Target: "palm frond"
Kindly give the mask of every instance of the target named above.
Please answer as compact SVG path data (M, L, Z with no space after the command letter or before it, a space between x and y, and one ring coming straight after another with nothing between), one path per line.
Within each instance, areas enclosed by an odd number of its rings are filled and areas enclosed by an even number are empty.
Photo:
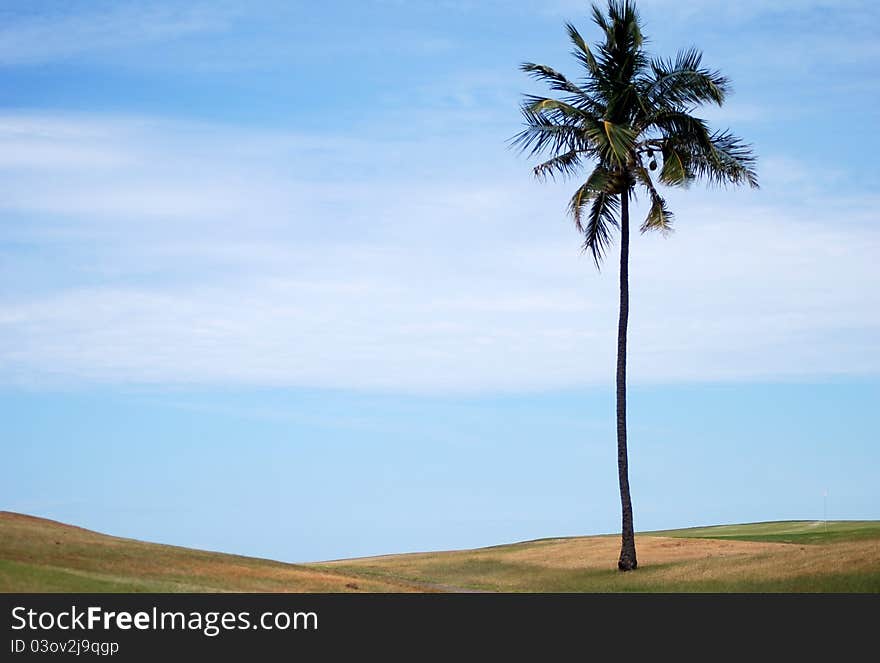
M632 129L626 126L616 124L608 120L602 120L602 126L607 142L607 147L610 153L609 156L619 165L625 164L634 146L636 135Z
M673 215L668 209L664 198L659 196L653 199L647 216L639 230L643 233L654 230L660 231L662 234L667 235L673 231L672 225Z
M578 136L581 131L577 124L567 123L556 124L544 115L540 113L534 113L523 107L522 112L526 122L526 127L511 139L510 145L531 156L546 152L552 152L557 153L570 151L578 147Z
M620 205L618 195L602 192L595 196L592 202L584 232L585 237L583 246L584 250L590 252L598 269L599 269L607 247L611 244L612 228L619 228L617 217Z
M708 145L678 140L674 145L670 142L670 150L680 157L691 179L701 178L711 185L738 185L747 184L753 188L760 188L754 167L756 160L751 146L726 130L710 134ZM664 160L667 153L664 149Z
M719 131L709 137L714 150L713 169L702 174L715 183L722 184L728 183L737 185L742 184L747 184L752 188L760 188L755 167L756 159L751 145L747 144L740 138L727 131ZM702 167L702 163L697 165Z
M607 115L607 105L593 93L584 92L576 96L575 94L565 96L562 100L566 103L583 111L596 118L600 118Z
M665 235L672 232L673 213L669 211L665 200L659 193L654 185L649 173L643 166L637 165L634 170L638 181L647 189L651 200L651 206L647 216L640 229L642 233L653 230L657 230Z
M711 136L706 122L685 112L676 110L662 110L644 118L645 128L657 130L662 134L665 139L673 141L678 144L693 145L697 149L708 151L712 149Z
M546 82L551 90L562 91L571 93L575 95L583 95L584 91L569 80L566 76L550 67L549 66L526 62L521 65L520 69L528 74L533 78L540 81Z
M702 67L702 53L696 49L691 48L679 52L675 60L654 59L650 65L651 74L644 79L645 94L655 103L662 107L680 108L684 106L711 103L721 106L730 90L730 80L717 71Z
M527 95L521 109L526 122L526 128L512 139L512 144L532 156L549 150L558 154L575 150L609 163L623 163L634 142L634 134L627 128L600 119L588 111L556 99Z
M572 151L556 156L534 167L533 172L538 179L544 180L548 177L555 179L556 175L567 177L574 176L577 172L582 164L584 153L583 151L573 150Z
M602 194L608 192L612 178L611 172L605 166L600 165L595 167L585 182L576 190L569 203L569 210L574 220L577 230L582 233L586 233L583 223L583 211L588 204Z
M593 114L588 111L566 102L557 99L532 95L524 95L523 109L533 113L542 113L547 116L560 118L564 118L567 121L583 121L596 122L597 118Z
M570 23L566 23L566 30L570 40L574 46L572 54L575 58L586 70L589 77L596 77L599 73L598 65L590 48L574 25Z
M669 186L688 186L695 178L690 161L690 155L683 145L669 138L664 143L661 151L663 163L658 179L663 184Z
M606 39L612 34L612 29L602 10L594 3L591 7L591 17L594 23L605 33Z

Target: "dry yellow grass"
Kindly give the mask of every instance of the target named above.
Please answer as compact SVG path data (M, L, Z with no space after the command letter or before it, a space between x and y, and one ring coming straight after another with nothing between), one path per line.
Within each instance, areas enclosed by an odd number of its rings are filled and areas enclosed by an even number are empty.
M777 543L758 544L750 542L725 541L716 543L735 544L733 549L740 549L739 553L732 552L726 555L711 555L693 559L691 564L671 566L662 570L659 577L671 583L701 581L732 581L744 579L758 583L769 580L777 581L792 578L808 578L844 572L849 574L876 573L880 570L880 545L876 542L845 542L826 545L804 545ZM761 553L756 548L746 549L755 546L767 546ZM691 544L697 540L688 540ZM718 562L724 556L723 563Z
M548 568L571 569L604 569L613 566L619 552L620 545L617 537L587 537L552 541L544 545L537 545L509 551L503 555L506 561L540 565ZM750 542L637 536L637 543L640 566L645 567L656 565L724 557L750 557L775 550L776 544Z
M850 591L848 580L835 589L835 577L843 575L850 579L865 576L869 591L880 591L880 539L813 545L728 540L694 539L653 536L637 536L639 571L623 575L615 570L620 541L617 537L601 536L539 541L477 550L402 555L337 561L321 567L432 583L506 591Z
M7 512L0 512L0 592L44 591L259 592L395 592L424 590L404 581L364 578L328 569L321 569L254 558L201 551L110 536L48 520Z
M817 544L786 543L638 535L639 571L622 575L615 568L620 543L616 536L601 536L542 540L483 549L381 556L304 565L298 565L155 544L103 535L76 527L19 514L0 512L0 591L16 591L289 592L388 592L488 590L504 591L880 591L880 533L878 524L860 529L862 538ZM772 524L763 524L760 531L773 530Z

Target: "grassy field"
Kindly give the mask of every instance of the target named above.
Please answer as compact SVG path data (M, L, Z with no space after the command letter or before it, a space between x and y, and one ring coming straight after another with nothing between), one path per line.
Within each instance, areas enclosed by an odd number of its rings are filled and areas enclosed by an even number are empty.
M823 523L766 523L648 533L636 535L640 566L636 573L621 574L614 568L620 543L618 536L604 536L549 539L475 550L389 556L341 561L319 566L379 578L393 578L489 591L624 592L880 592L880 522L828 522L826 536Z
M846 541L878 539L878 521L838 521L827 523L820 521L783 521L737 525L726 525L652 532L651 535L671 537L753 541L800 544L820 544Z
M731 525L644 533L637 536L640 567L635 573L621 574L614 568L620 542L616 535L549 539L471 550L393 555L301 565L180 548L112 537L56 522L0 511L0 591L91 592L202 592L206 591L297 592L503 591L523 592L880 592L880 521L843 521L826 523L801 521Z
M44 519L0 511L0 592L336 592L357 591L380 592L423 591L404 582L350 576L340 570L325 570L255 558L215 553L113 537Z

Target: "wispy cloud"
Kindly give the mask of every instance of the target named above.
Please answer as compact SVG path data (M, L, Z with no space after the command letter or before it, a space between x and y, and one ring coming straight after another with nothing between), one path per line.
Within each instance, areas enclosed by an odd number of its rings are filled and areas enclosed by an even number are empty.
M768 3L761 0L740 0L734 3L723 0L696 0L684 3L673 0L639 0L635 3L641 10L656 13L662 12L670 19L691 21L702 17L716 22L719 18L744 20L767 15L797 13L803 15L819 11L850 12L869 11L874 8L874 3L869 0L778 0L772 3ZM549 3L538 3L547 9L558 13L588 15L589 4L576 0L557 0ZM604 0L596 0L592 3L601 7L605 5Z
M8 7L2 14L3 24L0 28L0 65L33 64L68 58L73 56L171 40L203 32L220 30L228 26L230 20L240 9L228 3L108 2L93 2L85 5L74 4L42 10L39 4L26 5L14 11Z
M354 57L392 52L399 56L435 56L452 52L456 44L454 35L431 31L423 25L378 27L365 31L361 25L337 21L332 14L336 10L273 0L246 2L239 0L198 0L191 2L128 0L124 1L99 0L89 3L66 3L52 4L22 3L0 10L0 68L68 61L85 58L111 67L128 66L214 73L258 69L275 71L278 63L329 57ZM349 8L341 7L340 11L369 11L369 5L354 3ZM248 40L247 35L255 29L261 33L258 39ZM316 20L325 11L327 21Z
M0 206L6 209L0 232L4 273L0 319L0 364L5 382L78 381L295 385L370 389L448 391L539 389L605 381L612 374L616 304L613 262L599 275L577 249L577 238L563 215L566 186L536 185L502 147L473 139L486 161L467 165L439 142L305 135L120 117L20 114L0 117L0 155L10 146L27 158L0 160ZM820 209L800 197L806 166L780 156L761 193L691 191L672 196L680 227L671 238L639 237L633 252L632 381L718 380L877 373L880 369L880 301L872 276L880 239L870 198L828 198ZM824 208L849 209L845 222L828 224Z

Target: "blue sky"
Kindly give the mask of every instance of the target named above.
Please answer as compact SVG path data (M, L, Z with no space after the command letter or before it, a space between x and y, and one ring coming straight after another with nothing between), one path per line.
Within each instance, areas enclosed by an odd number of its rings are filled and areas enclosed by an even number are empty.
M562 24L571 19L593 38L585 2L550 2L4 2L0 8L0 325L0 508L42 515L121 535L290 560L481 545L545 536L613 531L618 527L612 385L616 324L615 269L595 271L564 212L573 183L540 184L532 180L528 161L505 146L519 128L518 97L542 90L516 69L526 59L574 72ZM666 56L693 44L733 80L735 95L704 117L749 139L759 155L760 191L689 190L669 193L678 228L671 237L638 236L632 250L631 449L636 527L642 529L766 519L821 517L825 488L830 518L878 518L876 415L880 385L877 193L877 10L871 2L644 2L640 4L652 52Z

